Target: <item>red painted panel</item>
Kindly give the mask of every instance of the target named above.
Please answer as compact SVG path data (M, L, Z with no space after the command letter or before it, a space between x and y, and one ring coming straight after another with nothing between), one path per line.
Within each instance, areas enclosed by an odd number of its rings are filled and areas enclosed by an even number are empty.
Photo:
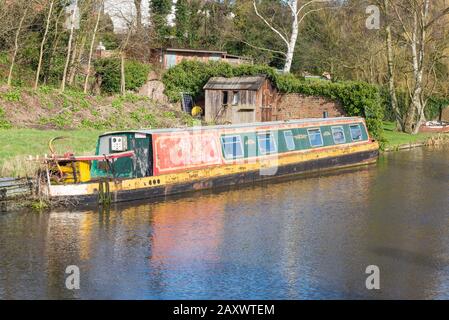
M157 175L184 171L187 169L195 169L222 163L222 157L221 148L218 142L218 135L214 132L187 132L156 134L153 135L153 147L155 158L154 174Z

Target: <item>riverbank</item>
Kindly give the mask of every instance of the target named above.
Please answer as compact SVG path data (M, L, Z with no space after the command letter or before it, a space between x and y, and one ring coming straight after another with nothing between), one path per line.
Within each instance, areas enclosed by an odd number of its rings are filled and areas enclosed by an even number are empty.
M449 134L431 133L419 133L415 135L411 135L406 133L395 131L395 122L384 122L383 126L385 139L387 140L384 147L384 151L393 151L407 149L424 146L431 145L449 144Z
M4 141L0 150L0 177L15 177L32 176L36 169L38 163L29 161L26 159L30 156L42 156L49 153L48 142L51 138L62 136L67 138L55 143L56 151L61 153L70 152L80 155L90 154L94 153L97 140L99 134L103 133L107 129L94 129L90 128L73 130L45 130L25 128L14 128L10 129L0 129L0 135ZM449 142L449 135L443 135L428 133L421 133L417 135L409 135L394 130L394 123L389 122L385 122L384 125L385 136L387 140L384 151L392 151L427 145L445 144Z

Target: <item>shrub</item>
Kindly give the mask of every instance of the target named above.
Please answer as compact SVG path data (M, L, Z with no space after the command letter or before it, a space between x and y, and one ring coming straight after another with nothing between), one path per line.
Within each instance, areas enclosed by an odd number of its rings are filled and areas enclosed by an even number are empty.
M95 69L97 74L101 75L102 79L102 83L101 88L103 92L110 93L120 93L120 87L121 78L120 71L120 60L115 58L108 58L106 59L100 59L95 62ZM148 65L135 61L125 61L125 74L126 90L136 90L145 84L150 69Z
M441 110L449 105L449 98L445 98L433 96L429 98L425 111L425 113L426 119L431 120L438 120L440 115Z
M0 97L9 102L19 102L21 99L21 92L18 87L13 89L11 89L4 93L0 95Z
M317 81L303 81L291 74L279 74L272 67L257 65L246 65L232 66L226 63L220 62L213 62L203 63L196 61L185 61L167 71L163 76L163 80L166 94L172 102L178 102L181 98L180 92L189 93L196 97L202 96L203 87L211 77L218 76L228 77L250 75L265 74L273 83L278 90L283 93L298 93L306 95L321 96L340 101L349 116L361 116L366 118L367 125L370 132L376 139L383 141L382 132L382 121L384 117L380 89L376 86L361 82L339 82Z

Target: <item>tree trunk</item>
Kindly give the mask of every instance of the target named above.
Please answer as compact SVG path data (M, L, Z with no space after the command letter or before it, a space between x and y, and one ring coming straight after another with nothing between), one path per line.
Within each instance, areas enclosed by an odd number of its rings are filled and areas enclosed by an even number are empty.
M426 0L424 2L422 11L418 12L418 10L414 11L413 30L412 37L410 45L412 54L412 60L414 79L414 85L411 97L411 102L408 111L405 123L405 132L412 134L418 134L421 123L424 119L424 108L425 106L423 96L423 75L425 51L426 33L426 27L430 1Z
M424 97L423 77L424 71L424 67L425 47L427 38L427 34L426 29L427 29L428 17L430 5L430 0L425 0L423 6L420 17L419 30L420 34L419 51L419 71L417 76L418 80L419 87L418 94L419 100L419 104L417 104L417 120L414 127L413 134L419 133L420 126L425 120L425 115L424 111L426 106L426 103Z
M71 85L73 85L79 67L81 63L82 56L84 53L86 41L86 36L84 35L83 34L80 45L77 51L76 47L72 58L71 66L69 74L69 78L68 83Z
M405 132L410 134L413 133L414 126L415 122L415 117L417 108L419 108L420 100L419 96L421 91L419 75L419 67L417 47L418 19L417 14L415 11L414 20L414 28L410 45L412 56L412 62L414 78L414 86L413 90L410 94L411 98L410 104L408 108L406 117L404 125Z
M70 22L71 20L70 33L70 34L68 42L66 60L64 69L63 74L61 86L61 91L64 92L66 83L67 73L70 61L72 48L72 44L75 26L75 25L75 24L76 4L71 15Z
M299 30L298 17L296 14L297 1L294 1L294 5L291 6L295 9L293 13L292 11L293 17L292 28L292 32L289 43L287 48L286 61L283 69L284 73L288 73L290 72L293 59Z
M142 28L142 0L134 0L134 2L136 9L136 25L138 33Z
M120 53L121 63L120 67L121 77L121 86L120 91L122 95L125 95L126 91L125 67L125 57L126 53L125 51L128 45L129 41L130 38L133 31L133 23L131 23L128 30L127 35L124 41L121 46Z
M93 33L92 38L90 45L88 61L84 86L84 93L87 93L91 66L92 58L95 42L96 37L96 33L97 33L101 15L101 9L103 6L103 1L100 2L100 6L98 9L96 22Z
M44 79L43 79L45 84L47 83L51 72L54 60L58 46L60 38L59 27L59 23L62 16L61 11L58 15L55 24L54 36L52 42L52 46L48 64L47 68L44 69Z
M49 10L46 22L46 26L42 41L41 42L39 59L38 64L34 86L34 90L38 89L39 78L42 65L43 54L45 42L46 42L46 38L48 34L50 22L51 17L55 0L51 0Z
M19 47L19 46L18 42L20 33L25 19L28 11L28 5L27 5L21 18L15 37L14 48L13 54L11 59L11 63L7 80L7 86L10 87L12 82L12 76L16 58Z
M396 122L396 128L400 131L404 131L404 125L402 115L399 108L397 98L395 86L394 71L394 58L392 41L392 37L391 24L389 20L386 26L386 46L387 50L388 86L390 99L391 103L391 107L394 113ZM389 8L388 0L384 0L384 4L385 14L388 20Z
M121 73L121 87L120 89L121 95L125 95L126 91L126 87L125 70L125 54L122 50L121 55L121 63L120 67Z
M299 25L307 15L311 13L321 9L311 9L306 12L301 13L304 9L310 5L317 3L326 2L325 0L310 0L303 5L298 9L298 0L289 0L285 1L290 10L293 19L291 27L291 34L289 38L284 34L286 33L280 31L270 22L260 14L257 8L256 0L253 0L253 5L256 15L275 33L280 37L287 47L286 58L283 70L284 74L290 72L295 51L296 43L298 38L299 30Z

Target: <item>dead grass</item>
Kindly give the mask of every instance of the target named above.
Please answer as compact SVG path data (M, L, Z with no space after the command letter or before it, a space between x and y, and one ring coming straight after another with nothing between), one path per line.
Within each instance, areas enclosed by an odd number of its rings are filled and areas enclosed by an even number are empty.
M37 161L32 161L28 160L26 156L17 156L7 160L1 163L0 172L0 177L34 177L40 166L40 163Z
M431 137L426 141L426 145L436 147L445 146L449 145L449 134L438 134Z

